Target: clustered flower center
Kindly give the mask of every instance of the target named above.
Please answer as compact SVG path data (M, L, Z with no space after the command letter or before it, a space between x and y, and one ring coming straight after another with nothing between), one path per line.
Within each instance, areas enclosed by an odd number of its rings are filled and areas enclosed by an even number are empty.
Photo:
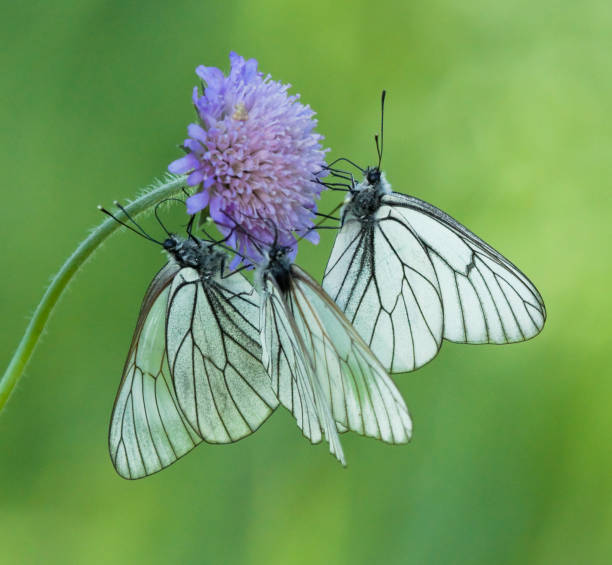
M323 137L313 132L316 123L313 110L299 102L299 95L288 96L288 87L257 71L257 61L230 54L231 70L228 77L216 68L198 67L197 73L207 84L202 95L194 90L194 104L198 113L198 123L189 125L189 138L183 143L189 154L169 165L170 172L189 173L187 183L199 189L187 202L188 213L193 214L205 209L223 232L230 236L228 243L247 254L254 249L253 242L269 244L274 241L295 247L297 243L296 234L304 235L315 243L319 236L312 229L317 200L323 187L314 180L324 168L324 151L320 142Z

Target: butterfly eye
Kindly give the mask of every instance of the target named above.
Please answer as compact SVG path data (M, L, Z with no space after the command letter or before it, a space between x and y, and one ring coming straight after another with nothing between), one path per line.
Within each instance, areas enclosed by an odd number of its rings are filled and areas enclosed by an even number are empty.
M169 251L175 249L176 247L176 241L172 238L167 238L163 243L163 245L164 249Z

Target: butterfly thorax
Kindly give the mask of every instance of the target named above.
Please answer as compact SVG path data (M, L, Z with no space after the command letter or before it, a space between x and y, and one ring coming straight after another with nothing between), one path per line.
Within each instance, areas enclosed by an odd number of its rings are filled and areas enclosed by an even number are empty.
M368 167L363 180L348 194L344 210L344 216L350 215L363 222L370 220L381 205L382 196L391 192L391 188L384 175L377 167Z
M226 255L222 252L214 249L210 243L193 237L185 239L172 235L164 241L164 248L171 258L175 260L181 268L190 267L198 271L202 279L208 279L222 272L226 258Z
M288 293L291 287L291 268L292 262L289 253L292 249L285 246L273 245L269 250L267 255L269 259L263 269L264 276L271 276L275 281L283 294Z

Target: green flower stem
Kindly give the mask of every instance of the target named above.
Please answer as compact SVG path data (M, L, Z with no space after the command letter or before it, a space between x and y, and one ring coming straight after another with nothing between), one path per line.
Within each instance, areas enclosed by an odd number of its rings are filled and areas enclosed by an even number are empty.
M39 340L43 330L56 304L69 283L82 265L103 242L118 229L122 226L111 218L107 218L104 222L94 229L67 260L53 279L37 307L29 324L0 382L0 411L3 409L23 372ZM181 191L185 186L185 177L171 177L166 183L158 185L144 193L125 207L130 215L136 216L141 214L149 209L162 199L172 196Z

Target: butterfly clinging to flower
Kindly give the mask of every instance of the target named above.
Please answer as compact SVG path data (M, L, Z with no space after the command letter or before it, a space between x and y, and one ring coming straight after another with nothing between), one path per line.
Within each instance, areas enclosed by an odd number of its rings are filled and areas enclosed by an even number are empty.
M227 256L216 244L194 237L189 231L187 239L169 233L162 244L169 257L168 263L157 273L145 294L113 409L109 434L109 447L112 461L118 473L125 478L138 478L152 474L171 464L202 441L221 444L235 442L257 430L279 403L262 364L259 340L259 303L255 289L241 273L226 271ZM127 227L154 241L132 220L136 228Z
M261 296L260 325L263 361L280 402L292 412L305 436L315 443L324 435L330 445L330 451L344 464L344 458L337 431L351 431L392 443L404 443L410 440L412 425L406 406L399 392L381 364L338 307L315 280L291 261L289 248L273 244L265 253L266 259L259 269L259 284Z
M394 192L380 168L382 153L382 125L378 165L364 170L361 182L350 186L341 214L341 224L326 269L322 286L333 298L388 370L392 372L412 371L430 361L437 353L444 339L455 342L505 344L529 339L540 333L546 318L546 311L541 295L533 284L514 264L456 220L438 208L416 197Z

